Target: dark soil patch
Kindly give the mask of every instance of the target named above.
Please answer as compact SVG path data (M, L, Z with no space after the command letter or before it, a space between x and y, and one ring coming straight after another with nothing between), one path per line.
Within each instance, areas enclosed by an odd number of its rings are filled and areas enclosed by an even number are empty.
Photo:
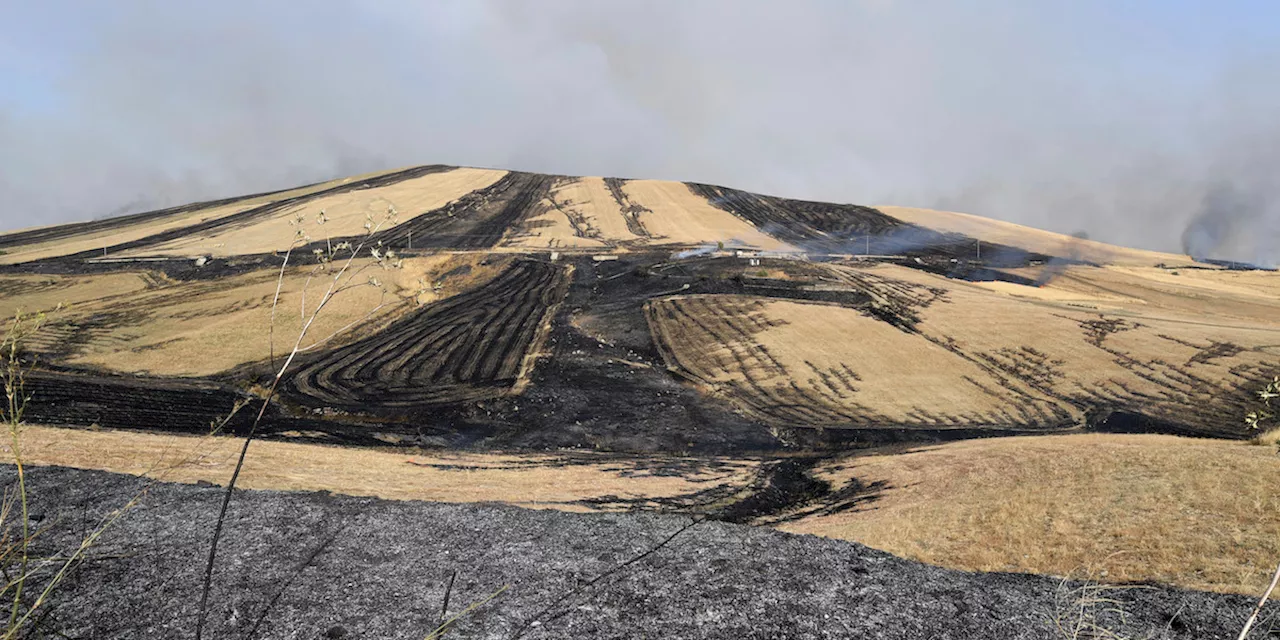
M712 205L747 220L764 232L805 251L821 254L846 254L897 255L910 257L941 259L949 266L950 259L978 262L987 267L1012 267L1047 261L1052 257L1009 246L984 242L956 233L944 233L900 221L871 207L797 200L761 195L725 187L687 182L691 191L704 198ZM918 266L913 261L906 261L904 266Z

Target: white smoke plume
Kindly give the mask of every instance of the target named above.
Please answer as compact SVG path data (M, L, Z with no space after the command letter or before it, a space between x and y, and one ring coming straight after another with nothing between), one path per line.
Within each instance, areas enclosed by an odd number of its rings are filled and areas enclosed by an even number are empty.
M318 0L311 2L228 0L216 2L0 0L0 229L63 222L262 190L393 166L432 163L492 166L543 172L691 180L804 199L949 208L1140 247L1180 251L1186 228L1196 253L1259 260L1271 257L1280 224L1275 182L1280 150L1280 11L1265 4L1223 2L1198 11L1193 3L983 0L859 1L514 1ZM1228 184L1249 212L1220 214L1215 197Z

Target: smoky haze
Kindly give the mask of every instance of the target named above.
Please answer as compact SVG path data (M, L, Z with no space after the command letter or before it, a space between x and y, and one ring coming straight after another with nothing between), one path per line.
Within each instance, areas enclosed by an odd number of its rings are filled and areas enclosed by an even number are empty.
M1200 14L1163 3L1076 2L995 0L968 2L538 2L205 2L0 3L0 229L86 219L274 188L407 164L444 163L560 173L690 180L797 198L960 210L1126 245L1274 263L1280 208L1274 177L1280 164L1280 60L1266 7L1206 5Z

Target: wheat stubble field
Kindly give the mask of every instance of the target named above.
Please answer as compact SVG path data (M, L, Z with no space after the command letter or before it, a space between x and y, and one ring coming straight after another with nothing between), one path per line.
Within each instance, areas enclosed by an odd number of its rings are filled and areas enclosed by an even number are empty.
M243 478L246 487L586 511L688 513L859 542L924 562L968 570L1097 576L1244 594L1261 589L1280 550L1279 457L1243 423L1261 388L1280 371L1280 276L1273 272L1229 270L1180 256L1116 247L962 214L799 201L692 183L558 176L429 165L126 217L0 234L0 313L61 308L28 348L41 364L32 375L27 454L32 463L225 483L236 440L202 435L239 403L254 403L303 318L304 290L314 305L314 251L362 239L396 254L394 270L372 259L354 263L362 282L326 308L272 403ZM248 420L238 414L225 431L242 435ZM367 231L392 207L397 217Z

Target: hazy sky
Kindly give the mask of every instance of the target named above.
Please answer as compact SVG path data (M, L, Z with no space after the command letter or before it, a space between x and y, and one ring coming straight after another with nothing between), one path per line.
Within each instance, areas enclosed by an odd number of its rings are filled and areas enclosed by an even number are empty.
M1131 245L1178 250L1190 223L1189 241L1208 251L1246 259L1272 259L1280 229L1280 4L1270 2L1029 0L766 2L732 1L435 2L245 1L0 1L0 229L78 220L409 164L447 163L562 173L693 180L788 196L869 204L903 204L961 210Z

